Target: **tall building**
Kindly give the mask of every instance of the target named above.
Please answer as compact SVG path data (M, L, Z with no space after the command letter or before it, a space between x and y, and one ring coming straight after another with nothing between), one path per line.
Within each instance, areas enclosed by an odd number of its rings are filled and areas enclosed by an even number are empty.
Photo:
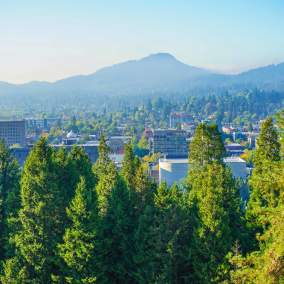
M25 120L17 120L13 121L0 121L0 139L3 139L8 146L11 146L15 144L18 144L23 147L26 145L26 125Z
M150 142L151 148L151 152L154 153L160 153L164 155L168 158L184 158L188 156L188 144L186 140L187 136L186 132L181 130L169 129L165 130L159 129L157 129L153 131L153 137L152 137Z

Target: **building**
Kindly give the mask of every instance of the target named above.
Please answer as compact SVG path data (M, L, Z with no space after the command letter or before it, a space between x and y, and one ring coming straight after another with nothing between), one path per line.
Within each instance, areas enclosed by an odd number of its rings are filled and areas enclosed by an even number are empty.
M15 144L19 145L23 147L26 145L26 125L25 120L16 120L14 121L0 121L0 139L3 139L5 143L9 146L15 145Z
M188 159L183 158L185 159L160 159L159 162L159 184L160 184L165 181L170 187L173 183L177 182L177 183L184 179L187 175L189 168L189 166Z
M245 150L244 146L243 146L238 143L230 143L232 144L225 145L226 152L228 156L238 156L244 153L244 148Z
M239 157L234 157L234 156L232 157L228 157L224 158L224 163L231 168L234 178L240 178L244 180L246 179L247 175L246 163L245 160L244 160Z
M11 149L11 153L16 159L20 165L21 166L23 166L29 154L32 149L32 145L27 146L29 147L25 147L13 148ZM78 144L77 146L83 148L92 163L95 163L98 157L98 149L99 143L94 143L92 144ZM50 146L54 147L57 151L58 150L63 147L64 148L68 151L72 151L71 150L74 145L75 144L70 145L58 144L51 144Z
M110 136L108 139L108 144L112 153L122 154L124 152L124 148L125 144L127 144L130 140L131 142L132 137L130 136Z
M166 182L170 187L174 182L178 183L184 179L187 175L189 170L190 165L188 159L182 158L184 159L171 159L163 158L159 160L159 184ZM224 163L229 167L230 167L234 178L240 178L245 180L247 176L246 166L246 162L242 159L238 157L228 157L224 159Z
M168 129L166 130L158 129L153 131L153 136L150 141L151 151L153 153L160 153L167 157L168 158L184 158L188 156L188 144L186 140L187 136L186 132L182 130Z

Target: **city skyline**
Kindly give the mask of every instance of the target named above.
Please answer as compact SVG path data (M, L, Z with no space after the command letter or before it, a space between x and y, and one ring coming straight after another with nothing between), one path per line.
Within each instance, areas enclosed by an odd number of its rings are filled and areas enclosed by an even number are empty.
M284 58L283 20L284 2L275 0L269 1L216 1L176 1L172 4L161 1L139 3L132 1L106 1L102 2L86 0L70 4L70 1L50 1L43 3L29 0L8 2L2 4L0 14L0 24L1 39L0 52L1 56L0 73L0 80L15 83L22 83L35 80L46 81L55 81L69 76L81 74L90 74L101 68L132 59L139 59L153 53L168 52L184 63L222 73L237 73L253 68L283 62Z

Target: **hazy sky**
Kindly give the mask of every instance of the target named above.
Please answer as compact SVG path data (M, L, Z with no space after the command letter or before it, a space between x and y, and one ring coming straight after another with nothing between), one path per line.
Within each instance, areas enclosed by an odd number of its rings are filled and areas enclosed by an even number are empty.
M102 67L130 59L140 58L156 52L169 52L185 63L224 72L235 72L257 66L284 61L284 0L134 0L14 0L0 0L0 81L19 82L24 82L32 80L45 80L52 81L76 74L84 74L91 73Z

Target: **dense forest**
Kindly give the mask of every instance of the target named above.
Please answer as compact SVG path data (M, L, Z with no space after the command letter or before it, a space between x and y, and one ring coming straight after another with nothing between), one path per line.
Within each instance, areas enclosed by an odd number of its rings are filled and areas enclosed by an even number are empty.
M205 119L211 117L219 121L235 123L262 119L279 111L284 107L284 92L267 91L256 89L251 89L231 90L226 88L224 89L207 89L181 93L149 93L144 95L128 96L119 95L110 99L109 96L99 97L87 95L80 99L76 98L71 98L65 101L61 101L60 97L52 96L46 101L40 102L41 97L25 100L23 99L17 100L10 98L10 103L6 102L3 98L0 101L0 119L7 118L27 118L32 117L36 118L63 117L69 117L73 115L82 120L98 122L98 120L106 121L105 129L112 123L118 122L116 118L120 116L126 117L135 120L142 125L149 122L152 125L164 125L168 123L170 111L184 111L198 117Z
M126 145L122 168L118 171L109 157L109 148L104 137L100 140L99 157L95 165L91 164L85 152L76 145L69 154L63 149L55 151L44 138L40 139L31 152L22 171L3 143L0 144L0 240L1 284L94 283L271 283L284 283L284 179L283 142L280 138L284 130L284 111L278 115L277 130L271 117L263 122L254 159L254 168L249 180L250 198L246 205L242 203L237 182L223 162L225 150L217 125L199 124L190 145L189 160L192 165L182 189L177 184L169 188L166 184L156 185L147 174L146 165L135 155L131 144Z

